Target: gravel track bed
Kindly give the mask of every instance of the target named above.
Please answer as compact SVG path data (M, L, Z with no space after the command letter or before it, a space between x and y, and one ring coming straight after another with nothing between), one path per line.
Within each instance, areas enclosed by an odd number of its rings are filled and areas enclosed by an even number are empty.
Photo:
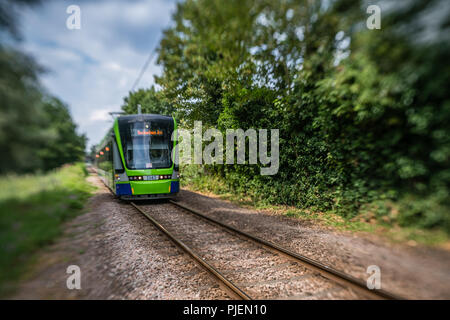
M332 298L332 292L339 293L341 299L348 299L363 298L363 296L355 294L351 289L344 288L333 281L325 278L316 272L312 271L282 255L263 248L259 245L235 235L217 226L211 224L180 209L169 203L152 204L138 203L139 207L153 217L179 239L195 251L209 263L220 271L225 273L232 282L241 284L243 289L249 293L253 299L268 299L297 297L301 300L320 296L325 289ZM338 286L339 290L330 290ZM243 268L247 272L242 272Z
M236 283L245 284L249 278L258 279L261 273L264 273L264 278L268 281L273 281L277 280L284 281L284 280L298 277L309 277L315 274L310 272L304 268L300 268L297 263L282 263L278 265L273 265L269 268L266 266L254 268L248 268L244 269L245 271L240 272L236 272L236 270L224 270L223 274L227 275L232 274L233 278ZM319 273L314 275L319 276Z
M243 289L253 297L257 297L260 299L275 299L279 298L286 299L290 297L302 297L302 299L313 298L316 296L320 296L324 290L329 291L333 289L333 292L340 292L344 288L336 288L336 285L328 281L320 281L313 277L307 277L300 279L286 282L282 282L252 285L253 286L244 286ZM349 293L342 298L345 299L355 299L355 297L349 297Z
M54 244L38 253L35 263L20 283L17 292L8 298L17 299L233 299L213 278L131 206L114 198L95 175L88 178L98 189L89 202L85 212L65 225L63 234ZM233 226L312 258L363 280L367 279L366 268L370 265L378 265L382 272L382 288L409 298L426 298L450 299L450 252L443 250L408 246L389 243L375 236L339 232L311 221L285 217L272 212L245 209L213 197L182 190L177 198L180 202ZM153 211L158 211L161 219L173 220L171 227L174 231L183 233L183 241L209 258L215 267L251 293L253 298L287 299L360 299L361 296L284 257L203 221L200 228L198 219L187 213L176 213L172 205L164 201L151 203ZM81 270L81 290L69 290L66 286L67 275L66 270L69 265L78 265ZM191 222L180 228L189 215Z
M244 208L223 200L212 194L205 195L195 192L183 190L179 194L177 201L198 210L204 214L244 231L287 248L360 279L365 282L369 275L366 271L369 265L376 265L380 267L383 289L411 299L450 299L450 252L446 250L392 243L375 235L337 231L310 220L291 218L266 210L257 210Z

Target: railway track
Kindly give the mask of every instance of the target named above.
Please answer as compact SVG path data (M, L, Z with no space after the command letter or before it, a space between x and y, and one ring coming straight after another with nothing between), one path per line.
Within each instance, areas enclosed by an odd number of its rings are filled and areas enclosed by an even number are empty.
M295 299L314 298L363 299L403 299L383 290L369 290L364 282L307 257L255 236L237 229L178 202L171 201L162 205L138 205L132 201L131 205L146 217L161 231L165 234L179 247L192 257L194 261L210 273L221 285L228 292L234 297L245 300L256 299Z

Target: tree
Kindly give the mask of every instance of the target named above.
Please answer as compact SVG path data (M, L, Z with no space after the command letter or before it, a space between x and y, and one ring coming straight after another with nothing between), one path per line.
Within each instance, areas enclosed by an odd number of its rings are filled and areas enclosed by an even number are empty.
M166 100L160 93L156 91L153 86L149 89L140 89L135 92L130 92L128 96L124 98L124 102L121 108L125 113L130 114L136 114L138 111L138 104L141 105L141 109L142 113L158 114L170 116L174 114L176 110L173 105Z
M44 125L45 116L43 111L40 107L42 95L40 86L37 79L39 68L31 58L12 49L0 48L0 115L0 148L2 151L2 157L0 157L0 173L11 171L31 171L40 167L41 162L36 153L36 145L48 139L49 135Z
M50 141L46 141L39 147L38 155L43 164L43 169L47 170L55 168L67 163L71 163L83 160L87 139L84 134L80 136L76 131L76 127L69 112L68 107L57 98L53 97L47 97L43 105L43 108L46 115L46 126L52 134L52 138Z
M356 215L363 205L382 199L401 200L411 195L425 200L415 202L415 208L398 215L397 221L413 221L427 227L444 226L450 232L449 198L450 176L449 88L450 70L447 62L450 58L449 25L445 14L437 14L449 8L440 0L413 0L406 4L395 4L382 12L382 30L369 30L364 26L367 18L366 1L248 0L234 1L190 0L178 4L174 17L175 26L166 30L160 44L158 62L164 71L156 80L162 89L160 93L169 103L176 105L181 115L190 122L197 120L224 130L228 128L280 128L280 170L275 177L258 176L252 166L214 166L231 187L267 201L335 211L350 217ZM430 13L438 20L430 24ZM383 0L372 4L384 5Z
M39 75L43 72L43 68L36 63L33 58L13 48L13 44L21 38L17 30L17 23L16 10L22 5L31 5L40 1L23 0L19 1L5 1L0 4L0 36L10 39L9 46L0 45L0 146L2 153L0 160L0 174L11 172L32 172L42 169L46 170L54 168L64 163L72 162L82 158L86 137L77 135L75 127L66 106L59 100L48 95L39 83Z

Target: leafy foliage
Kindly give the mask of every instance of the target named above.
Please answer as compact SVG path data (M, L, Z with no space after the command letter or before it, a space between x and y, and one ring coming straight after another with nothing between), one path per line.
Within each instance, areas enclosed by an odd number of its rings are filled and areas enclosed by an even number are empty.
M83 158L86 141L86 136L77 134L75 125L66 106L56 98L52 97L41 87L38 78L43 70L32 58L13 48L14 38L18 38L15 14L17 7L22 4L33 4L39 1L31 0L23 0L13 5L10 0L0 5L0 37L10 40L8 45L0 44L0 149L2 153L0 160L0 174L11 172L30 172L40 170L48 170L60 166L65 163L78 161Z
M236 1L188 0L179 4L174 17L175 26L167 30L160 44L158 61L164 71L156 80L163 90L156 93L163 101L173 105L188 125L199 119L207 126L215 126L222 130L229 128L280 128L280 170L274 177L261 176L257 165L239 166L218 165L205 167L204 172L222 178L232 190L266 202L292 205L319 210L331 210L349 219L368 210L378 219L403 226L413 225L428 228L440 227L450 233L449 187L450 129L449 64L450 54L448 22L439 12L448 8L443 1L412 0L405 4L394 4L382 12L382 30L365 29L367 2L340 0L333 1L281 0L267 1L245 0Z
M0 148L2 151L2 156L0 159L0 172L5 172L13 170L29 170L40 165L39 160L36 155L36 150L32 147L46 139L49 135L47 131L42 127L45 116L42 109L38 107L42 98L37 79L37 67L31 58L11 49L0 48L0 111L1 115L0 120Z
M48 170L59 167L64 164L77 162L83 159L87 139L84 134L82 135L77 134L75 125L72 119L67 106L58 99L50 96L44 103L43 106L46 116L46 127L50 128L53 138L51 143L45 142L38 149L38 157L42 160L44 170Z
M124 98L124 102L122 106L122 110L126 113L131 114L136 114L138 110L138 105L141 105L141 109L142 113L154 114L169 115L169 116L175 113L176 110L173 105L168 102L161 93L156 91L153 86L148 90L140 89L135 92L130 92L128 96Z

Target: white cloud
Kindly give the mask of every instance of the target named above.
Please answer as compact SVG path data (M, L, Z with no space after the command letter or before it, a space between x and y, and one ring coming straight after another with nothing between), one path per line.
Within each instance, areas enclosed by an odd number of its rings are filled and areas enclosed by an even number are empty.
M109 69L113 71L120 71L122 69L120 65L118 63L114 62L109 62L102 65L107 69Z
M171 14L167 14L172 6L172 2L161 0L154 0L152 1L131 1L126 5L122 2L116 2L106 1L99 4L90 3L85 5L89 9L92 5L98 14L98 21L105 22L124 22L132 26L138 26L142 27L150 25L159 26L167 24Z
M89 118L90 123L91 122L101 121L105 121L109 120L110 117L109 112L110 112L115 109L113 108L109 109L94 110L90 115Z
M111 125L109 111L119 111L124 98L131 88L151 50L155 48L160 37L162 29L167 27L172 13L175 7L175 2L162 0L140 1L114 1L82 2L78 3L81 9L81 30L68 30L64 22L68 16L65 10L73 2L67 1L55 1L43 2L42 5L25 10L22 15L22 31L24 38L23 47L36 58L39 63L51 71L42 77L42 81L49 91L68 103L75 121L79 127L79 131L87 133L90 145L98 143ZM160 68L151 63L140 82L139 87L149 87L154 83L153 74L160 74Z

